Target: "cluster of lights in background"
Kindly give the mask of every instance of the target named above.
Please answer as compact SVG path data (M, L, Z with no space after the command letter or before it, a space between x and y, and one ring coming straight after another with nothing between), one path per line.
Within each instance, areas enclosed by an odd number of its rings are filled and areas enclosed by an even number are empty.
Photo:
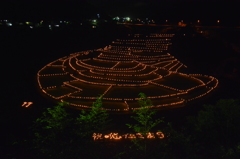
M204 21L198 19L190 22L186 22L185 20L171 20L167 19L165 20L163 19L159 20L161 19L156 20L147 18L140 18L122 17L117 16L111 19L116 22L118 24L129 24L134 25L132 24L141 25L156 25L169 26L169 25L181 27L185 27L187 23L191 23L197 26L200 26L204 24ZM13 27L24 27L29 29L42 28L48 28L49 30L53 30L57 29L74 24L75 26L77 21L73 22L68 20L50 20L52 21L46 20L41 20L33 22L31 21L19 21L4 19L5 20L0 20L0 26ZM82 21L77 22L78 26L79 27L86 26L90 28L95 29L104 22L105 23L109 22L113 23L107 19L105 19L98 14L96 14L96 18L90 19L86 19ZM218 20L212 20L212 22L211 22L213 26L215 25L219 26L225 22L222 23L221 20L217 19ZM134 37L137 37L135 38L142 36L139 34L135 34ZM173 34L166 34L163 36L168 37L166 36L170 36Z
M154 86L170 90L176 93L169 93L164 95L154 96L150 96L147 98L160 100L166 98L173 97L178 99L178 101L155 105L150 106L150 108L157 108L169 106L181 105L209 94L218 84L218 80L211 76L196 74L186 74L178 72L182 67L186 67L182 63L165 51L171 43L171 38L175 34L151 34L144 37L140 34L128 34L133 39L118 39L112 42L112 45L97 49L73 53L67 56L54 61L43 67L37 74L37 78L40 89L46 94L54 99L68 101L73 106L84 108L91 108L91 104L87 105L75 103L70 99L80 99L93 100L97 98L93 96L84 96L84 92L93 90L84 89L77 85L73 85L70 83L84 83L96 86L106 86L105 90L102 92L104 101L117 101L121 102L126 106L119 109L114 108L102 108L111 111L128 111L140 108L131 107L131 103L126 103L129 101L137 102L138 98L113 98L108 92L115 87L126 87L126 91L131 91L131 88L144 86L146 88L149 86ZM161 80L170 75L176 75L185 77L196 84L190 88L184 89L175 88L169 85L161 83ZM66 77L67 80L63 81L61 85L45 86L42 80L47 78L58 77ZM60 96L54 96L51 92L51 90L57 90L63 87L71 88L72 91L68 92ZM200 87L207 89L204 93L184 98L182 96ZM63 73L52 73L44 74L44 71L50 67L52 70L62 68ZM92 53L95 51L100 51L100 54L95 58L84 58L84 56ZM200 77L204 77L207 81L203 82ZM105 63L106 67L97 66ZM141 43L142 47L135 47ZM163 75L162 71L165 72Z

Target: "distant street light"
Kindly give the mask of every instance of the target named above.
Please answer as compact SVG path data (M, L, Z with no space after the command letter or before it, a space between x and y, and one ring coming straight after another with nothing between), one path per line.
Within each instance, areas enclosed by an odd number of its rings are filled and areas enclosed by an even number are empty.
M124 18L128 21L132 20L129 18L131 17L129 17Z

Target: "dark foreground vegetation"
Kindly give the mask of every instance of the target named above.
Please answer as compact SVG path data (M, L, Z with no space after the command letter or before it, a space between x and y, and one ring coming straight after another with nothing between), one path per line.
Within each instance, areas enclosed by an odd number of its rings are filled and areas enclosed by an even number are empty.
M5 135L5 142L1 146L1 158L19 158L60 159L101 158L114 158L118 159L123 158L151 158L166 159L185 158L240 158L240 101L232 99L220 100L214 105L204 105L204 110L199 111L197 116L193 116L187 117L185 124L180 127L176 128L170 123L161 117L157 117L154 110L148 108L151 104L151 100L148 99L145 94L141 93L139 102L141 109L135 110L135 114L131 117L136 122L124 123L130 132L141 133L144 138L118 140L114 139L94 141L92 137L93 133L98 132L107 134L114 130L114 122L106 111L102 110L102 106L101 95L93 104L93 108L89 111L73 112L66 107L68 103L63 102L52 108L47 108L39 117L34 117L28 129L23 133L19 131L21 138L10 137L11 134ZM163 139L147 139L146 133L157 129L163 132L165 136Z

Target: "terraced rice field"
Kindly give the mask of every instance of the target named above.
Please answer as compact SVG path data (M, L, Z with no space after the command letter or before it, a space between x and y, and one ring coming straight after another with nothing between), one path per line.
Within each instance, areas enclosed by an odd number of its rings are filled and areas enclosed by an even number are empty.
M168 52L168 48L171 44L171 39L175 34L156 34L146 35L134 34L125 39L117 39L108 46L93 50L81 51L59 59L50 63L45 66L38 72L37 77L39 87L45 94L58 101L63 100L70 103L71 106L82 109L90 109L92 104L99 95L103 95L103 108L109 111L128 112L139 108L138 101L138 94L142 92L146 94L151 99L153 104L150 108L159 109L172 106L184 106L188 101L193 101L206 95L217 87L218 83L217 79L211 76L195 74L185 74L180 72L182 68L186 68L186 66ZM94 53L95 57L92 56Z

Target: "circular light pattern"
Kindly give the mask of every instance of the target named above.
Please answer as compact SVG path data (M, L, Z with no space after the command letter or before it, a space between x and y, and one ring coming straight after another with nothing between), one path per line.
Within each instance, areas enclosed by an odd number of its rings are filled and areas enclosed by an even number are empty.
M117 39L110 45L102 48L74 53L54 61L46 65L37 73L37 77L39 88L48 96L58 101L63 100L67 102L72 106L83 109L88 109L100 94L103 95L103 109L110 111L117 111L124 112L139 109L138 100L138 94L143 91L154 104L149 107L154 109L171 106L183 106L188 102L205 96L218 86L218 80L211 76L196 74L185 74L180 72L180 70L187 67L167 52L168 48L171 44L171 39L175 34L151 34L145 36L141 34L129 34L127 39Z

